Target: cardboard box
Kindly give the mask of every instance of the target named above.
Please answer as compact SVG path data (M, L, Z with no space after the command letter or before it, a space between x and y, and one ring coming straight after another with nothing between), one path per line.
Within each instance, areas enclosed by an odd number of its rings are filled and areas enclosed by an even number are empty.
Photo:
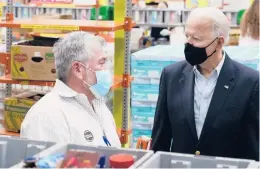
M67 14L68 15L64 14L46 14L42 15L36 15L32 16L32 19L73 19L72 16L73 15Z
M36 15L32 17L35 20L53 19L65 19L63 20L73 19L72 15L68 14L46 14L42 15ZM56 34L54 33L58 34L71 32L72 31L60 30L44 29L34 29L31 31L35 32L46 33L52 33Z
M21 125L26 114L33 105L42 97L47 93L41 92L43 93L31 91L29 92L23 93L19 95L10 97L9 98L5 98L4 103L4 124L5 128L7 131L18 132L20 131Z
M16 4L16 3L21 4L25 4L25 0L13 0L13 3Z
M11 76L13 79L26 80L50 81L55 81L56 77L56 71L55 66L54 55L52 52L52 47L32 46L18 45L14 45L12 46L11 47Z
M231 29L229 37L229 42L228 40L227 46L235 46L239 45L239 41L240 31L239 29Z

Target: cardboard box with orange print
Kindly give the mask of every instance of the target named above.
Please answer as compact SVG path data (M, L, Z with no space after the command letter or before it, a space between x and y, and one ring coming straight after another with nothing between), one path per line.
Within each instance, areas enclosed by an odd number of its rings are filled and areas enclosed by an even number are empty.
M54 55L52 52L52 47L36 46L17 45L13 45L11 48L11 75L13 79L26 80L50 81L55 81L56 77L56 72L54 60Z

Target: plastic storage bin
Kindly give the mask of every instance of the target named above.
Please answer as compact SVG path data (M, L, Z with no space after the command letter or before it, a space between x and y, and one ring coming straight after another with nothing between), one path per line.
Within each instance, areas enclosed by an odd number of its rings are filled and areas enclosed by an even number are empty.
M124 153L132 155L135 157L135 163L129 168L136 168L139 166L149 158L153 155L153 151L148 151L133 149L128 149L109 147L101 147L87 146L71 144L65 144L67 145L62 144L58 144L39 154L39 157L45 157L51 155L60 154L64 154L69 150L73 150L90 151L94 152L101 153L106 156L109 157L112 155L120 153ZM106 167L109 167L109 160L107 157L106 162ZM20 165L15 166L16 167Z
M8 168L20 162L26 158L31 157L50 147L54 145L56 143L48 142L37 141L31 140L23 139L16 137L10 137L0 136L0 168Z
M227 158L216 157L206 156L200 156L181 154L175 153L157 152L150 158L144 163L139 167L142 168L257 168L257 162L250 160L237 159Z

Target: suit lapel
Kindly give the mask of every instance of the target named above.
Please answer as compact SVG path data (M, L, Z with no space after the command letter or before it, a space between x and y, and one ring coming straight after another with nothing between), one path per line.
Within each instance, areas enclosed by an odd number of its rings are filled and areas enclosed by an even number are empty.
M195 123L194 110L194 76L193 67L189 65L188 65L185 70L184 69L183 75L179 81L180 87L180 91L181 95L183 112L185 113L185 114L195 142L196 141L197 142L198 140Z
M219 112L221 112L221 109L228 97L230 93L231 93L234 86L234 84L233 80L235 76L235 73L231 59L226 55L226 57L222 68L219 76L217 82L211 101L207 114L204 124L203 129L200 138L200 140L202 140L204 136L205 137L210 128L209 126L212 124L216 117Z

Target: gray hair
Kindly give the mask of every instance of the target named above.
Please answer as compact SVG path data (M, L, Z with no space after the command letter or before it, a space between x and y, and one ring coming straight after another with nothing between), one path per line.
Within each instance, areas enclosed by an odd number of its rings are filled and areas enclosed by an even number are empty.
M65 83L66 83L67 79L68 73L71 67L71 64L76 61L82 62L86 62L90 58L94 56L92 49L98 46L99 44L102 49L103 49L105 45L105 41L102 37L98 36L85 32L81 31L76 31L78 32L74 32L67 34L62 38L54 44L53 51L55 57L55 61L57 76L57 78Z
M197 8L192 11L190 15L190 16L199 18L198 20L199 22L199 19L208 19L212 21L213 30L213 34L215 37L222 36L224 37L224 41L225 43L228 42L229 38L230 26L227 18L223 12L217 8L213 7L205 7L203 8Z

